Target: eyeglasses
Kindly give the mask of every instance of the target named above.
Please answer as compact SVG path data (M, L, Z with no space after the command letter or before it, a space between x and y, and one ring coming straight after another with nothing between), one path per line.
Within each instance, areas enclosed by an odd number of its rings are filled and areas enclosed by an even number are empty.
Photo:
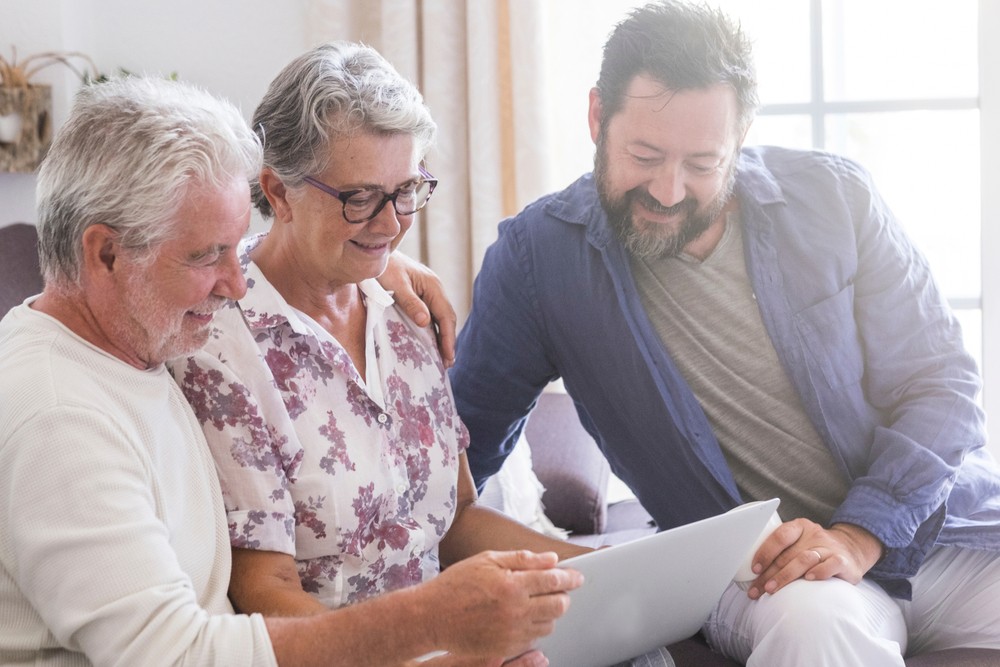
M305 177L303 181L340 200L343 205L343 214L346 221L354 224L366 222L377 216L388 202L392 202L396 214L402 216L412 215L426 205L438 183L437 179L420 166L421 179L410 183L388 194L378 189L360 189L343 192L337 190L311 177Z

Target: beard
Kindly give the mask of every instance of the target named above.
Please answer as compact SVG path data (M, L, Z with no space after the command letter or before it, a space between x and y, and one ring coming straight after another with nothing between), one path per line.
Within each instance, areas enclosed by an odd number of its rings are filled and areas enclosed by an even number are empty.
M186 320L185 312L173 307L169 307L157 298L156 289L151 287L151 278L142 270L125 278L123 300L127 307L125 314L118 320L113 328L118 338L141 359L151 367L172 359L193 354L207 342L211 331L211 324L196 324ZM211 296L191 310L203 314L213 313L226 304L227 300L221 297Z
M736 161L732 161L727 170L723 187L713 199L703 205L695 197L687 197L672 206L664 206L642 185L619 195L612 193L606 145L602 135L598 140L595 161L594 175L600 200L612 229L627 252L635 258L648 259L675 257L692 241L698 238L720 215L733 194L735 183ZM676 228L631 215L636 202L653 214L670 216L684 215Z

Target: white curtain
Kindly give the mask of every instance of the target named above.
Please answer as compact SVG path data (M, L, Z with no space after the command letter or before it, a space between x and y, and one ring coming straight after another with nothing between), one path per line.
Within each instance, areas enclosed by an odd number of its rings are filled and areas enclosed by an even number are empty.
M423 211L400 248L431 267L442 279L462 322L471 304L472 283L488 245L496 238L496 224L552 188L547 94L540 42L548 32L546 2L539 0L308 0L307 39L312 45L338 38L364 42L379 50L405 76L419 87L439 127L438 140L428 159L428 170L441 180L428 208Z

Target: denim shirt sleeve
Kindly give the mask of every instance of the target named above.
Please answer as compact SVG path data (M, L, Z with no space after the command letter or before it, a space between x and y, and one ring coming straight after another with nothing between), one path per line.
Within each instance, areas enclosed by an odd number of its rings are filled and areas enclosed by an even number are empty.
M945 514L945 505L966 455L985 444L985 418L975 399L982 385L974 361L964 349L960 327L934 281L926 260L907 238L899 224L872 186L863 180L860 192L872 194L860 200L863 206L858 229L859 271L854 283L855 314L864 352L864 390L883 420L874 430L867 473L858 478L834 519L856 523L867 518L881 529L878 534L887 547L901 547L915 541L919 553L933 545ZM884 560L885 568L898 568L907 574L917 563L894 562L895 558Z
M540 329L543 325L524 238L523 220L511 219L501 223L498 240L487 250L481 270L475 281L472 311L458 338L456 362L449 375L459 411L470 432L469 460L476 486L481 491L488 477L496 472L512 449L523 427L525 418L545 385L558 377L546 351Z
M872 574L894 579L912 575L936 540L945 518L947 501L967 455L985 444L984 415L974 400L981 386L974 360L964 351L960 328L932 277L929 267L860 167L835 156L813 155L809 164L784 165L797 176L778 175L785 201L753 212L763 221L747 251L763 314L777 348L814 424L827 441L852 486L832 521L859 524L877 536L890 550Z

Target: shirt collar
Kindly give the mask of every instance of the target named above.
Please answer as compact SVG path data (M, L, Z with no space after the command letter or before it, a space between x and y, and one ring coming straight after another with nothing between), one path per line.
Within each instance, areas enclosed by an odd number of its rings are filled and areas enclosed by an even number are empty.
M249 254L267 234L258 234L247 239L242 243L240 256L247 285L246 294L237 303L250 330L268 329L287 324L296 334L313 335L310 327L301 320L296 311L267 279L256 264L250 259ZM370 311L376 309L382 311L392 306L394 302L392 294L384 289L376 279L367 279L358 283Z

